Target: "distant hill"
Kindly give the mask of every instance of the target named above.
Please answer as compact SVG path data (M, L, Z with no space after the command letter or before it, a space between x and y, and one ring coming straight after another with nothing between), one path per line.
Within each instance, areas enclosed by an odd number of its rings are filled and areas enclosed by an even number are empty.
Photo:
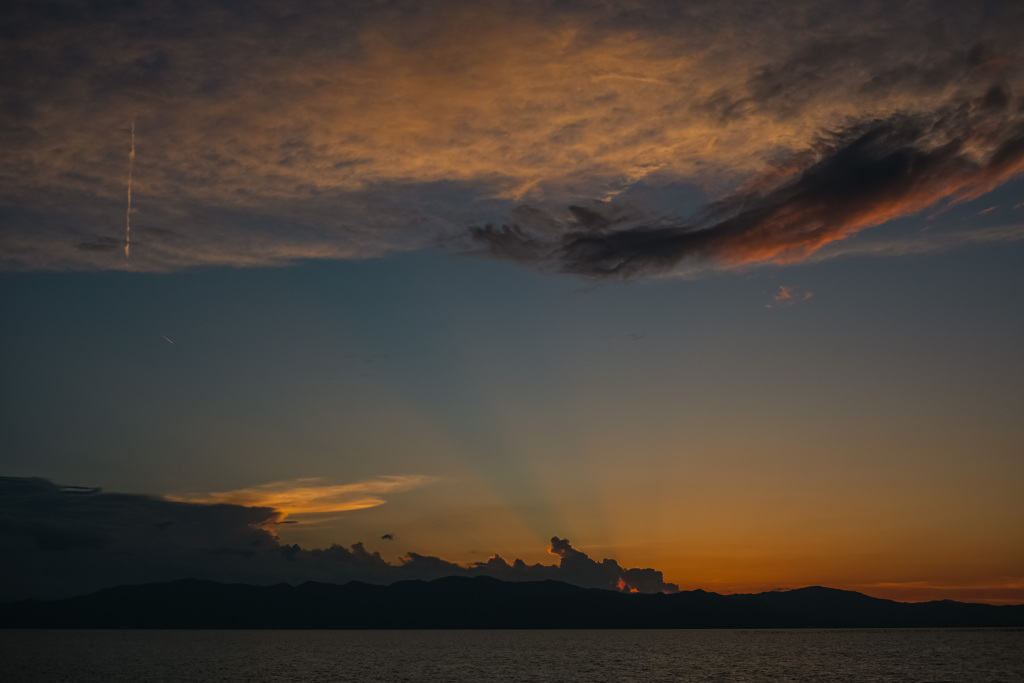
M106 589L87 596L53 601L26 601L0 605L0 627L13 628L376 629L603 628L823 628L874 627L1024 627L1024 605L1000 606L952 602L900 603L848 591L819 587L756 594L722 595L699 590L672 594L633 594L582 588L559 582L505 582L487 577L450 577L428 582L406 581L383 587L361 583L257 586L189 580Z

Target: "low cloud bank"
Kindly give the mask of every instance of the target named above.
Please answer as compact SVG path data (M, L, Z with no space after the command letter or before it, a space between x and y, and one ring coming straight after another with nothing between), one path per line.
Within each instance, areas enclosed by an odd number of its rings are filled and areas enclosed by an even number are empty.
M434 556L409 553L393 563L359 543L313 550L281 543L272 530L285 516L275 508L232 504L183 502L136 494L107 493L95 488L60 486L41 478L0 477L0 541L6 550L0 565L0 600L63 597L87 593L104 587L188 578L268 584L280 582L297 583L310 580L339 583L355 580L383 584L412 579L428 580L453 575L486 575L509 581L557 580L586 587L645 592L677 591L677 585L665 582L661 572L650 568L624 568L612 559L595 560L572 546L568 539L552 537L549 552L559 558L558 565L528 564L518 559L510 563L497 554L485 562L462 565Z

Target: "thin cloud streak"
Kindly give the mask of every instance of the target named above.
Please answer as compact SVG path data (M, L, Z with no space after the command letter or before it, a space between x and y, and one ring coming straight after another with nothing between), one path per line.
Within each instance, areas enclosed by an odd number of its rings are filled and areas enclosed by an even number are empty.
M853 238L829 244L801 261L793 264L760 263L734 268L712 263L696 263L682 264L673 270L654 277L664 279L694 279L729 270L748 272L761 268L777 268L781 265L813 265L834 259L847 257L890 258L936 255L974 246L1009 244L1024 241L1024 224L1010 224L983 228L966 228L953 231L943 230L927 230L910 236L898 238L872 236L868 240Z
M815 254L806 259L805 263L817 263L834 258L849 256L896 257L942 253L973 245L1000 244L1008 244L1024 240L1024 224L1008 225L969 229L950 233L930 232L899 239L888 239L869 242L860 242L852 241L834 245Z
M857 586L856 588L881 597L893 596L897 600L908 602L924 602L939 599L952 599L964 602L982 602L992 604L1021 604L1024 591L1024 577L1018 576L972 582L968 581L949 582L922 580L909 581L879 582Z
M963 590L968 589L972 590L985 589L1024 589L1024 577L1016 577L1000 581L988 581L973 583L940 583L928 581L880 582L869 585L880 587L891 588L895 587L902 588L925 588L947 590Z
M320 478L306 478L268 483L256 487L229 491L165 496L169 501L208 504L223 504L274 508L284 515L342 512L376 507L385 504L386 500L369 494L385 494L402 492L421 487L437 481L435 477L420 475L397 475L349 484L337 485L324 484Z

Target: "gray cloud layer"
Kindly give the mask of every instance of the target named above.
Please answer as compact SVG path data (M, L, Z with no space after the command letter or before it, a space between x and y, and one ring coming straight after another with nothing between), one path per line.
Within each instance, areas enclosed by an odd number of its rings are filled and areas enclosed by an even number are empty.
M0 267L11 269L121 268L163 270L210 264L281 264L305 258L358 258L441 243L465 249L466 226L510 225L472 233L490 254L592 276L635 274L672 267L680 258L798 258L814 249L803 233L840 239L860 217L854 203L904 200L905 213L957 192L990 189L984 180L1010 177L1020 125L1024 67L1019 57L1024 8L1018 1L921 0L914 3L620 0L615 2L401 2L292 3L256 0L164 3L154 0L104 7L59 1L7 3L0 18L4 72L0 81ZM122 255L131 121L137 125L132 208L132 261ZM694 186L721 201L701 211L673 188ZM871 169L886 173L893 188L861 186ZM847 193L829 172L861 174ZM585 206L613 224L597 225L571 206ZM819 204L833 198L846 213L826 211ZM521 220L530 211L545 221Z
M176 502L149 496L103 492L98 489L58 486L44 479L0 477L0 543L5 548L0 568L0 600L57 597L82 594L108 586L171 580L188 577L229 582L275 583L313 580L340 583L356 580L385 584L408 579L431 579L453 575L487 575L510 581L554 579L587 587L653 592L678 590L655 569L623 568L614 560L595 561L563 539L552 538L550 552L560 558L558 565L527 564L518 559L511 563L496 555L487 561L466 566L411 552L395 564L364 548L362 543L318 549L282 544L270 530L283 516L272 508Z

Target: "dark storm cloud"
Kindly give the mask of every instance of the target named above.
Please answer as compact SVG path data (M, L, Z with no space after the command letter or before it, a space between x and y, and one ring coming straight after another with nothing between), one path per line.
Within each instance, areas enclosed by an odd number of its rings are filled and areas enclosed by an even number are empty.
M689 224L643 226L616 230L596 219L567 221L560 239L547 241L518 225L472 229L471 238L499 258L554 267L562 271L592 277L628 277L670 270L684 260L709 261L728 266L765 261L786 262L803 260L826 244L892 219L911 215L941 201L962 202L982 195L1024 169L1024 119L1019 111L1006 112L1007 94L1001 89L988 91L983 97L925 116L897 116L855 124L820 140L815 147L793 156L791 168L780 176L756 179L744 189L705 208L704 216Z
M564 539L552 538L550 552L560 558L559 565L527 565L518 559L511 565L497 555L485 562L464 566L433 556L410 553L393 563L358 542L347 548L339 545L313 550L283 543L269 530L283 515L272 508L178 502L150 496L103 492L99 489L59 486L40 478L0 477L0 542L6 550L0 566L0 600L81 594L107 586L191 578L254 583L299 582L311 580L340 583L356 580L385 584L408 579L430 579L453 575L488 575L514 581L553 579L588 587L652 592L677 590L676 585L665 583L660 572L652 569L625 569L613 560L594 561Z

